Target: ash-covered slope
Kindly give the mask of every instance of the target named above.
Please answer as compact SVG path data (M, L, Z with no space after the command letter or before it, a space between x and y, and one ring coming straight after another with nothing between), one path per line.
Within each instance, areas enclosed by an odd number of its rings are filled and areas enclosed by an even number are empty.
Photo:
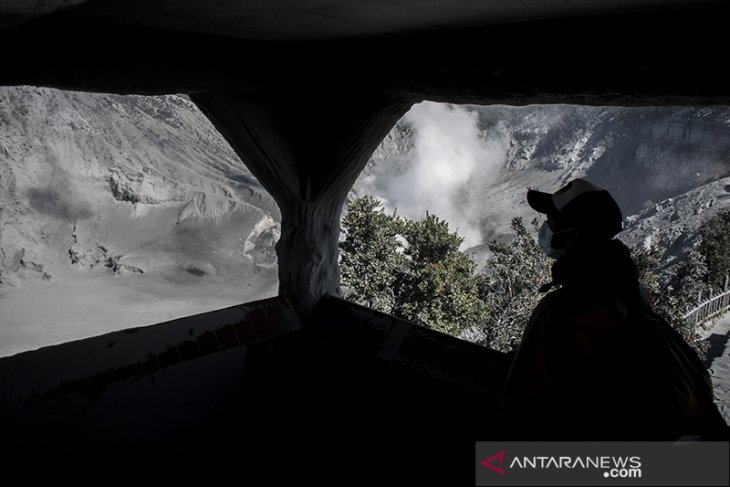
M685 260L689 251L699 242L699 227L706 221L722 211L730 209L730 176L700 186L676 197L667 199L625 219L624 230L619 237L630 246L641 248L658 248L662 253L659 258L663 264L662 270L667 271Z
M626 216L640 214L626 221L633 229L629 241L637 240L637 224L649 215L644 209L671 204L665 201L710 184L730 174L730 107L651 107L639 108L566 106L562 105L515 107L501 106L453 106L424 103L415 107L390 133L380 150L376 152L354 188L353 195L367 193L379 196L405 216L418 217L428 210L448 220L466 239L465 246L479 250L484 242L493 238L501 239L510 234L509 223L514 215L530 219L536 215L524 202L526 187L554 191L575 177L584 177L610 190L617 200ZM718 208L729 203L725 200L700 191L690 204L700 207L715 199ZM676 226L674 222L656 222L661 225ZM429 183L418 185L419 177ZM450 173L460 173L460 178L453 178ZM688 222L687 231L697 226Z
M211 124L190 101L180 96L151 97L78 93L28 87L0 88L0 299L0 354L21 350L28 341L37 346L122 328L153 323L276 293L275 244L279 234L277 206ZM55 323L53 331L43 330L44 338L31 336L34 329L42 330L49 319Z
M520 107L478 107L480 124L485 136L499 138L507 147L505 167L514 171L535 170L560 174L564 181L582 174L612 191L626 214L635 213L650 204L682 193L730 173L730 109L726 107L647 107L643 108L556 106Z

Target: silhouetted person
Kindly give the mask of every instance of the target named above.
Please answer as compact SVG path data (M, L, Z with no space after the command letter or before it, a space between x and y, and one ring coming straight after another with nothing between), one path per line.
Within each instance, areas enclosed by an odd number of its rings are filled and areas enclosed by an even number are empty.
M712 400L712 390L708 375L697 355L668 324L654 313L640 284L637 270L628 248L614 237L623 227L619 206L607 191L582 179L576 179L553 194L530 190L527 195L529 206L548 217L539 234L540 245L547 254L556 259L552 269L552 282L544 286L541 291L557 288L543 298L532 314L508 374L505 401L498 428L503 439L588 440L615 439L672 439L693 434L706 438L727 435L725 424Z

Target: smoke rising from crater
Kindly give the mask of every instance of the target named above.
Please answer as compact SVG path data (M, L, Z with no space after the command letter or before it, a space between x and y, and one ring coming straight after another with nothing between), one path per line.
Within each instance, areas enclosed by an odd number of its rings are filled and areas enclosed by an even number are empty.
M479 128L478 114L466 107L428 102L416 104L405 116L405 121L413 127L414 145L407 158L395 158L387 164L388 177L379 177L378 187L373 194L384 200L389 209L397 208L400 215L419 220L427 211L447 221L451 232L455 230L465 239L462 248L468 248L483 241L479 223L479 206L472 203L488 178L496 177L505 160L506 149L497 141L485 139Z

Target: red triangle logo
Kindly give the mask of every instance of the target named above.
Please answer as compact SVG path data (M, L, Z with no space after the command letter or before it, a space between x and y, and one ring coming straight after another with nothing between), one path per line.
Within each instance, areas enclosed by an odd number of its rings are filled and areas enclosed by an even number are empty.
M506 471L501 468L492 465L492 462L497 459L499 459L499 466L501 467L503 464L505 452L503 451L487 459L482 461L482 465L502 475L506 475Z

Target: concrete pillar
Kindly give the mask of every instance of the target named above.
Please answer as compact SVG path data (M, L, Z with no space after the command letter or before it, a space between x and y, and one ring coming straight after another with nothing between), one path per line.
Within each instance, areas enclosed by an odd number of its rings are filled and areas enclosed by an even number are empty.
M229 142L252 172L278 203L282 217L282 234L277 246L280 295L289 300L302 319L306 319L321 297L328 294L339 295L338 243L340 214L347 194L375 148L396 122L410 107L411 101L393 99L385 95L356 93L348 94L319 91L275 96L207 93L190 96Z

